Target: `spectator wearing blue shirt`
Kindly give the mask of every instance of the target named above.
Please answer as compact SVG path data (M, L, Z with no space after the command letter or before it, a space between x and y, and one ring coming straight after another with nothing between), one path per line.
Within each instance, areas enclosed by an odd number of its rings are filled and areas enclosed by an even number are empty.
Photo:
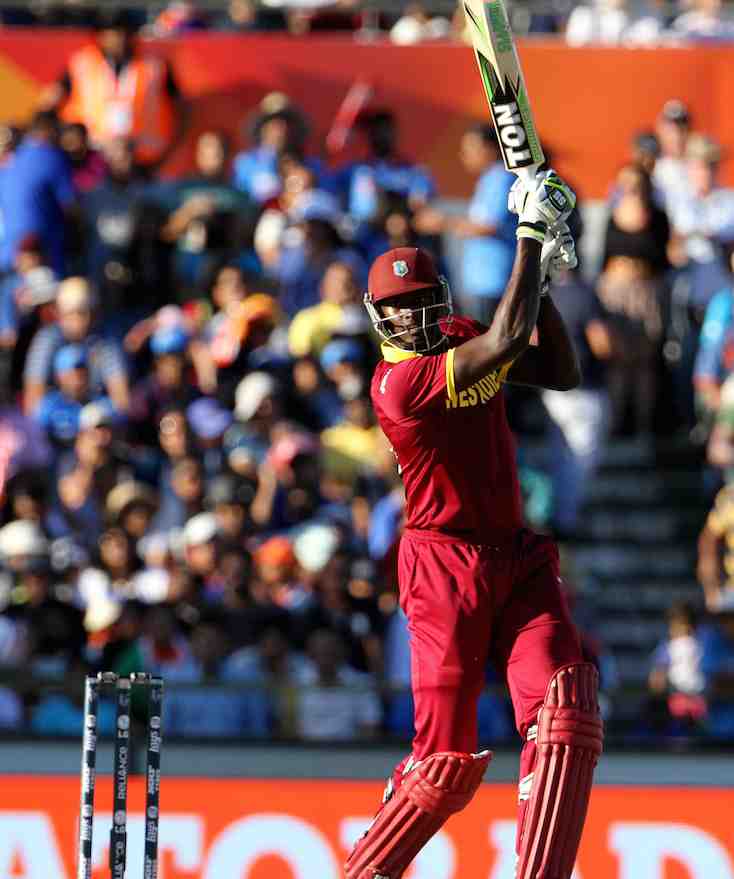
M356 252L345 246L337 227L339 218L333 205L314 200L309 202L299 213L299 225L303 232L302 239L282 247L275 273L280 284L279 303L287 315L292 318L298 311L318 304L320 300L320 285L329 266L336 261L344 261L352 267L360 285L366 284L366 268L361 258Z
M115 408L121 413L127 413L129 406L129 389L127 372L122 353L116 344L101 338L93 332L95 297L87 281L82 278L69 278L60 284L56 295L57 323L43 327L34 338L29 349L24 375L24 405L27 412L33 412L44 395L53 377L53 362L56 352L66 344L74 343L84 347L88 357L91 392L96 395L108 394Z
M79 418L83 405L89 401L89 376L86 350L80 345L66 345L58 350L53 361L54 376L57 388L47 391L34 414L37 421L43 427L50 439L62 444L69 444L75 439L79 428Z
M425 205L436 195L435 183L428 170L399 155L397 151L397 126L394 114L390 111L380 110L365 115L359 120L366 136L370 154L366 161L353 164L340 171L336 178L336 185L344 194L350 215L360 224L373 220L379 212L381 194L386 192L405 197L411 208L416 209Z
M53 310L52 304L55 298L58 278L46 263L39 236L29 233L19 244L14 263L14 270L0 280L0 358L3 364L2 369L9 371L9 380L12 388L18 390L28 349L39 324L51 318Z
M280 195L282 182L279 170L279 159L285 152L303 156L308 133L308 123L301 111L283 93L271 93L264 98L260 105L260 109L251 126L250 133L254 144L253 148L239 153L235 158L233 166L233 182L236 187L249 195L253 201L261 205ZM307 159L305 163L320 181L325 177L325 169L317 159Z
M464 134L461 144L461 158L468 172L480 175L465 217L451 217L433 208L420 212L415 219L417 231L427 234L449 233L463 240L460 293L464 311L486 324L490 324L510 276L515 250L515 219L507 207L509 191L515 178L506 171L501 160L494 130L490 125L474 125Z
M35 116L25 137L17 149L0 171L0 209L2 213L2 235L0 239L0 272L12 272L18 245L29 233L38 235L53 270L60 276L65 275L65 219L75 200L75 194L70 163L58 145L59 133L58 120L52 112L41 112Z
M711 299L706 309L700 335L693 375L697 406L700 413L709 420L719 408L721 387L725 379L734 369L734 288L729 274L729 283L715 295ZM724 258L728 269L734 273L734 227L731 231L731 240L724 244Z

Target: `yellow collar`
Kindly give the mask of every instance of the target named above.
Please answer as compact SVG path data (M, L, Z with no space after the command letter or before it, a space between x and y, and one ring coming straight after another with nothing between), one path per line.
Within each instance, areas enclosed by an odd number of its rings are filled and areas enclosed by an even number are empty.
M424 356L420 353L405 350L397 347L387 342L381 344L381 351L383 359L389 363L397 363L417 357Z

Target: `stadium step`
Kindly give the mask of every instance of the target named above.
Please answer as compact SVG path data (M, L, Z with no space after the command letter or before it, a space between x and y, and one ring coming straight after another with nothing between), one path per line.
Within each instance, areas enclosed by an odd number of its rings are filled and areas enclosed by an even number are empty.
M658 577L681 578L690 577L695 565L696 558L695 545L685 541L680 545L661 544L652 547L622 542L599 542L590 546L580 545L574 548L573 554L576 565L595 577L600 576L606 579L615 579L621 586L631 577L641 578L651 576Z
M625 469L614 472L600 472L591 481L586 502L589 507L603 507L610 504L634 507L689 503L703 506L707 502L701 472L696 470L642 470L636 471Z
M586 525L581 533L585 539L606 541L629 540L641 543L654 543L696 538L703 524L705 514L697 508L689 509L653 508L649 510L609 508L604 507L587 511L585 518Z
M695 579L673 580L666 577L657 584L646 579L633 585L628 581L619 586L611 582L593 592L593 601L595 608L602 613L621 612L637 614L655 614L662 617L669 606L674 602L687 601L699 609L703 603L703 596L701 588Z

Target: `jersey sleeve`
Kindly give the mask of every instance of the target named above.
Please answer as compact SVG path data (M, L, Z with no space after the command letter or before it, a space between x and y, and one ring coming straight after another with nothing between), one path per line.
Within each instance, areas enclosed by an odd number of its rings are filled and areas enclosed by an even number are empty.
M414 358L394 365L386 364L373 387L373 396L376 408L380 409L391 421L399 421L419 416L425 411L437 405L445 405L445 400L455 393L453 371L454 349L440 355Z

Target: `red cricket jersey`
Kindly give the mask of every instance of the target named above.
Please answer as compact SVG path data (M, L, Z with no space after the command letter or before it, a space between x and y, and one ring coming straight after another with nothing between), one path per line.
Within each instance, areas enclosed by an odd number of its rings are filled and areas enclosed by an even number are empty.
M494 371L470 387L457 393L454 387L453 347L484 332L482 325L468 318L455 316L447 329L450 351L436 355L418 355L383 344L383 359L376 368L371 387L371 397L380 424L396 455L407 495L407 528L435 531L479 542L487 542L500 534L513 531L522 525L521 500L517 474L515 441L507 423L502 388L510 364Z

